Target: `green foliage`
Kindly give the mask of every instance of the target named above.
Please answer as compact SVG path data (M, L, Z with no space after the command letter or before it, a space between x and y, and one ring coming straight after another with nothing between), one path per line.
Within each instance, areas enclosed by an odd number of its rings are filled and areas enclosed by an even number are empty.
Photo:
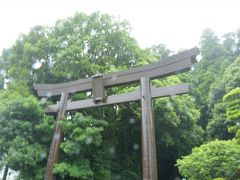
M99 151L103 150L102 141L102 133L104 129L108 124L105 120L97 120L89 116L84 116L78 112L71 120L64 120L60 123L64 133L65 137L65 141L60 146L64 153L64 158L60 163L55 165L54 169L54 173L66 179L92 179L99 176L98 173L100 173L101 178L108 171L107 167L103 164L98 164L98 159L95 158L93 153ZM78 157L76 160L76 156Z
M225 49L219 44L219 40L215 33L210 29L205 29L202 34L201 39L200 46L201 44L201 51L203 55L203 58L208 60L212 60L225 55Z
M191 73L192 77L191 82L192 80L193 87L192 94L196 100L196 102L201 111L200 121L200 125L205 129L206 127L206 137L215 138L228 139L232 136L227 132L227 128L231 122L227 121L224 108L224 104L222 101L224 95L231 90L238 87L238 73L239 73L237 53L234 49L238 49L236 42L238 38L236 33L227 33L221 40L216 36L212 30L206 29L202 34L201 40L200 44L201 46L200 50L203 58L196 66L195 70Z
M188 95L184 95L178 96L174 95L169 98L163 98L155 100L153 105L155 114L154 115L155 119L157 146L157 154L161 154L161 156L158 156L158 163L159 179L174 179L177 175L176 171L171 165L173 162L175 165L176 160L181 156L190 153L192 147L197 146L201 144L203 139L203 131L201 127L197 123L200 117L200 113L196 106L193 98ZM155 82L157 86L165 86L174 83L176 84L181 82L179 77L171 77L166 79L161 82L159 81Z
M93 178L93 172L91 171L90 164L88 160L80 160L75 163L71 164L63 162L58 164L54 167L54 173L57 174L61 174L61 177L64 178L79 179L84 180L88 180Z
M35 26L28 34L22 34L11 48L4 50L0 62L0 71L4 69L4 77L14 82L25 81L20 85L11 85L9 89L0 94L0 104L1 118L9 121L1 120L0 139L1 149L4 155L0 156L5 164L9 164L14 169L20 171L20 178L42 179L43 172L46 165L46 158L50 143L54 126L54 119L43 114L43 110L38 101L27 87L31 89L34 82L53 83L69 81L89 77L96 74L122 70L158 61L170 55L171 51L164 44L159 44L146 49L141 49L137 43L130 35L131 28L127 22L119 20L108 15L96 12L90 15L79 13L64 20L60 20L52 27ZM179 173L174 165L179 157L190 153L192 147L200 145L205 138L203 130L207 127L206 134L212 139L218 138L227 139L233 137L227 133L227 128L232 123L226 119L225 103L221 101L225 93L239 86L239 60L235 60L238 53L231 47L239 46L238 36L235 32L227 34L220 40L212 30L208 29L203 32L200 44L203 58L193 72L154 81L153 84L159 86L166 86L190 81L193 86L191 95L175 96L154 100L154 113L156 121L156 139L158 159L158 175L160 179L174 179ZM61 122L65 136L65 140L61 145L62 155L60 163L55 166L54 171L60 178L65 179L141 179L141 110L139 101L129 103L98 108L85 109L81 110L81 114L70 112L71 120L65 120ZM107 88L108 95L129 92L136 88L140 85L136 82L132 87L126 86ZM92 97L84 92L71 95L73 101ZM53 102L57 102L57 97L53 97ZM14 155L18 155L15 161ZM25 145L18 144L18 141ZM40 155L40 159L36 158Z
M234 89L228 93L224 96L224 101L226 102L227 106L227 108L226 115L229 120L233 122L233 124L230 128L229 126L229 132L236 134L236 136L239 142L240 142L240 127L239 123L240 117L240 89L239 87L235 89Z
M2 54L3 60L3 65L6 72L6 77L11 79L15 81L26 81L30 85L35 81L51 80L52 76L50 72L51 50L50 43L48 40L48 36L49 30L47 27L37 26L32 28L28 35L22 34L11 48L3 50ZM40 63L38 67L36 63ZM39 67L41 67L41 71L39 71Z
M236 39L237 39L237 34L232 32L228 33L227 33L223 36L224 40L223 43L223 47L226 49L228 56L233 56L237 54L238 54L238 47Z
M124 21L119 21L118 19L105 14L98 13L94 13L89 16L83 13L76 13L73 17L58 21L52 28L39 26L34 27L27 35L22 34L11 48L4 50L2 56L3 67L6 73L6 77L10 79L14 82L21 80L25 81L27 85L32 88L32 82L53 83L75 80L81 78L85 78L99 73L103 73L130 68L137 65L141 65L148 57L138 45L136 41L130 36L130 27L128 23ZM135 168L134 160L138 159L140 163L139 154L135 153L133 158L128 154L134 143L140 144L140 140L137 135L132 139L126 142L121 139L122 132L118 128L123 126L130 131L129 125L121 119L125 117L127 123L134 113L124 114L129 107L125 105L122 107L123 111L118 122L113 122L110 128L108 126L106 132L103 132L103 126L91 128L90 124L86 124L86 128L74 127L74 136L61 145L66 154L70 158L69 162L72 162L71 158L77 161L83 161L87 157L80 157L76 160L75 156L72 154L74 147L79 145L86 146L85 141L89 142L94 141L83 150L88 154L91 154L92 159L88 160L91 164L95 158L99 165L91 166L91 171L98 174L93 177L101 179L107 179L116 175L111 175L113 171L117 176L123 172L121 169L127 169L125 174L134 174L135 169L137 176L142 173L140 164ZM52 121L48 118L44 116L39 124L36 124L35 128L39 134L44 133L47 135L39 135L37 141L44 142L49 146L49 142L51 139L51 130L53 127ZM84 115L90 114L97 119L104 119L110 121L116 118L117 110L111 107L102 109L83 110ZM76 94L71 97L74 100L85 99L87 96L84 93L80 94ZM131 148L127 148L118 152L120 157L114 155L116 150L121 148L125 144L131 144ZM110 161L114 162L114 167L109 171ZM106 140L104 143L99 134L103 133ZM135 104L134 111L139 110ZM115 137L116 131L119 131L119 135ZM125 133L123 127L123 132L128 136L132 135ZM89 147L94 146L95 150ZM108 161L109 157L114 158ZM74 115L75 111L70 114ZM56 101L55 97L52 101ZM138 134L134 131L134 135Z
M235 140L223 141L216 140L202 146L193 148L191 155L186 156L181 159L177 160L177 165L181 174L184 176L194 180L202 179L205 180L217 178L224 178L228 180L238 179L240 174L240 146Z
M240 69L239 71L240 63L240 58L237 58L229 67L226 71L225 75L224 76L224 82L226 83L225 90L226 88L226 92L230 92L229 91L240 86Z
M103 131L103 127L107 126L109 124L105 121L101 120L96 120L89 116L84 116L81 114L75 114L74 117L74 119L70 121L62 121L61 124L62 127L65 135L67 136L69 135L71 139L79 143L80 145L89 144L93 143L94 145L99 146L101 143L101 132ZM61 144L62 147L66 146L64 144L65 142ZM64 149L66 148L63 148L64 152L65 151Z
M209 91L210 97L210 102L209 106L212 112L212 114L211 112L212 118L208 125L207 129L207 133L211 135L213 139L214 138L228 139L232 137L227 131L229 126L233 126L233 121L229 121L229 119L227 119L226 112L226 106L225 102L221 102L223 101L223 97L226 93L240 85L239 80L239 59L238 57L235 61L226 68L222 76L219 77L211 86L210 93Z
M169 56L170 52L170 50L165 46L167 45L161 44L153 46L151 48L147 48L145 49L145 53L150 55L150 59L149 57L148 61L143 61L146 63L155 62L153 61L158 61L165 58Z
M27 81L31 86L33 82L45 82L43 83L60 82L74 80L91 76L100 73L109 72L116 67L127 68L135 66L138 59L143 58L143 52L135 41L130 35L130 27L127 22L118 20L108 15L99 13L94 13L89 16L83 13L76 13L74 16L57 22L53 28L38 26L32 28L28 35L21 35L14 45L10 48L3 51L3 60L4 68L7 73L6 76L14 80L22 80Z
M233 137L233 135L228 132L228 127L232 125L233 124L231 121L227 120L226 111L226 104L222 102L218 102L220 103L215 104L213 109L212 112L212 118L210 122L208 123L206 131L209 139L224 139L222 140L232 139Z
M201 43L201 51L203 58L192 73L193 90L192 95L195 97L197 105L201 108L201 114L200 123L202 127L206 127L207 140L222 139L232 139L233 135L228 132L237 132L239 128L237 123L239 119L238 114L238 98L234 94L238 94L237 90L232 90L240 85L239 80L239 64L238 51L234 51L239 48L237 41L237 37L236 33L228 33L223 38L223 43L221 43L216 35L209 28L203 32ZM223 141L215 140L208 143L197 148L193 148L192 153L182 159L177 161L177 165L181 174L191 179L235 179L239 178L239 162L238 157L239 145L237 144L237 140L227 141ZM230 91L233 93L226 94Z
M0 150L3 154L2 163L7 166L16 171L19 171L19 177L28 178L43 179L43 169L45 165L48 148L50 141L49 137L45 138L50 134L48 133L46 134L35 127L41 126L42 122L47 122L52 125L54 119L49 116L44 116L43 111L39 102L35 97L31 95L29 90L21 84L13 84L6 90L0 91L0 146ZM51 126L45 126L45 132L52 132Z

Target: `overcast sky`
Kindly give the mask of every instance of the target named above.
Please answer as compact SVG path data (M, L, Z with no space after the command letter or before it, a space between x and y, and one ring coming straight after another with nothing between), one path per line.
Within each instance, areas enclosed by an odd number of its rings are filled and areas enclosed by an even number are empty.
M92 0L0 0L0 51L11 46L17 38L20 33L27 33L32 26L39 25L54 25L56 20L65 18L72 15L76 12L84 12L88 14L97 11L110 14L129 21L133 29L132 34L142 47L148 47L155 44L163 43L173 50L177 50L183 48L190 48L198 45L202 31L206 28L211 28L220 36L227 32L236 31L240 26L240 0L165 0Z

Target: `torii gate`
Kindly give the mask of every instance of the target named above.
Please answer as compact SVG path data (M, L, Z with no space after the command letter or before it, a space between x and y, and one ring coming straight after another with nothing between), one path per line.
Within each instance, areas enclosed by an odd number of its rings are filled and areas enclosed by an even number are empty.
M132 68L125 71L116 72L108 74L93 76L93 77L64 83L54 84L34 84L34 88L37 92L39 96L46 97L61 95L61 101L57 104L48 106L45 111L47 113L52 113L57 112L57 121L48 157L47 169L43 180L54 180L57 178L52 174L53 166L54 164L59 162L60 144L63 140L63 133L59 125L59 121L64 118L66 110L67 111L91 107L101 106L126 102L141 100L142 115L141 128L142 150L142 168L143 180L157 180L157 160L156 155L155 132L152 105L152 98L163 97L179 94L186 94L189 90L188 84L185 84L163 87L158 88L150 85L152 79L161 78L180 73L185 71L189 71L191 67L196 62L196 57L199 53L198 47L184 51L160 61L136 68ZM105 95L105 87L115 86L125 84L129 84L137 81L141 81L141 88L133 92L109 96ZM68 95L72 93L84 91L89 91L92 90L93 99L82 100L78 101L68 101Z

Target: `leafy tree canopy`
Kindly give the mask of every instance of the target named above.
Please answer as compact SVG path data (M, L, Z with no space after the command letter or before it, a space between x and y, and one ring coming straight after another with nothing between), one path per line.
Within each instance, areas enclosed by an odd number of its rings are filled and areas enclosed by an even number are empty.
M236 136L239 142L240 142L240 123L239 125L240 117L240 89L239 87L235 89L234 89L224 96L224 100L227 104L227 109L226 114L228 119L233 122L233 124L229 129L230 132L236 134Z
M9 121L1 121L10 130L16 119L18 123L13 138L4 127L1 134L7 133L3 142L7 142L4 147L3 162L12 168L19 171L22 178L41 179L46 165L46 157L50 144L54 121L52 117L44 115L40 103L45 103L46 99L39 101L31 94L33 82L44 83L55 83L69 81L89 77L98 73L105 73L139 66L163 59L172 53L163 43L143 50L130 35L131 28L128 23L105 14L95 13L88 15L81 13L77 13L72 17L59 21L52 27L36 26L27 34L22 34L11 48L4 50L0 62L0 70L4 69L4 77L14 84L22 79L25 85L13 86L4 92L2 104L8 104L7 108L2 105L2 113ZM155 86L166 86L190 81L193 85L192 95L176 96L154 100L154 110L156 129L159 179L173 179L178 175L178 171L174 165L179 157L190 153L192 147L200 145L205 138L203 129L207 127L208 135L214 138L221 137L225 139L231 138L227 131L225 102L222 102L222 97L238 84L237 75L238 71L233 64L238 54L231 47L238 46L237 35L233 33L225 36L222 42L211 29L204 31L201 40L201 51L203 58L193 72L153 81ZM98 108L82 109L79 114L75 111L68 113L72 120L64 120L61 124L65 134L65 140L61 145L62 155L60 163L55 166L54 172L61 179L141 179L141 111L139 102L129 103ZM128 92L138 87L140 83L135 83L132 87L126 86L116 87L107 89L108 94ZM72 100L84 99L92 96L84 92L71 95ZM233 80L228 74L237 73L232 83L223 79ZM53 97L52 101L57 101L57 97ZM43 159L38 160L39 154ZM17 154L17 159L12 158ZM21 131L26 132L24 136ZM221 127L224 131L217 128Z
M181 159L177 160L177 165L181 174L186 177L195 180L201 179L205 180L217 178L222 178L228 180L238 179L240 175L240 145L236 143L236 140L222 141L216 140L202 146L193 148L191 155L186 156Z
M36 179L40 179L43 177L43 173L50 140L49 137L51 137L53 126L53 118L50 116L44 116L44 112L38 100L33 96L25 85L25 83L21 84L20 83L16 84L12 84L7 90L0 90L0 151L3 155L3 164L8 167L16 171L19 171L19 177L25 178Z

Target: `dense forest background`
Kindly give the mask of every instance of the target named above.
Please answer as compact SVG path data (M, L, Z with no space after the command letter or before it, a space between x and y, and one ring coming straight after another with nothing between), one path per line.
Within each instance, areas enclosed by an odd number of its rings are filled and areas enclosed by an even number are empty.
M42 179L47 162L47 156L51 141L55 119L54 115L44 115L44 107L59 100L59 97L45 98L38 99L36 93L33 89L33 83L59 83L88 77L100 73L106 73L140 66L163 59L176 53L167 48L163 43L144 49L139 46L135 39L130 36L131 28L127 21L120 21L106 14L96 13L89 15L78 13L72 17L57 21L54 27L34 26L28 34L21 34L12 47L3 50L0 60L0 167L5 170L3 180L6 176L9 168L19 172L18 179ZM230 32L219 38L211 29L205 29L202 34L199 45L202 59L192 68L191 72L152 81L155 86L165 86L190 81L192 89L191 94L157 99L153 101L156 130L158 173L159 179L172 180L178 177L189 177L193 179L211 179L215 178L236 179L240 176L240 147L239 143L240 95L240 32ZM61 179L127 180L142 179L141 170L141 136L140 132L141 110L139 101L117 105L73 111L68 113L68 118L62 121L61 125L65 135L64 141L61 145L61 162L55 166L54 173ZM133 87L125 86L106 89L109 95L131 91L140 85L136 83ZM77 93L71 96L72 100L91 98L91 93Z

